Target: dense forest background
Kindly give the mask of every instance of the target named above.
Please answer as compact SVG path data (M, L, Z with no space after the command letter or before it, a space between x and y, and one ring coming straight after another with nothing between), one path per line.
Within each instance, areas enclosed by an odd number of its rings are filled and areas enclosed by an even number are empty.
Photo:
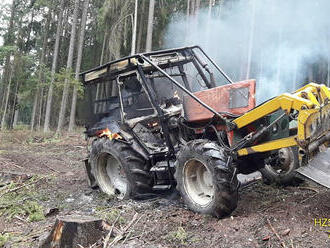
M248 0L244 1L234 0L95 0L13 0L8 4L2 3L0 12L0 34L3 43L0 47L0 115L1 129L19 128L28 126L32 130L48 131L55 130L59 133L66 130L72 131L76 125L83 125L81 114L84 110L83 98L84 90L79 80L79 72L92 68L117 58L131 54L176 46L200 44L228 71L235 81L251 78L256 78L263 82L259 92L268 97L274 95L266 93L272 87L290 90L309 81L315 81L329 84L329 62L328 21L324 21L323 13L328 5L324 0L308 1L313 2L314 6L304 5L307 0L295 1L298 5L289 6L273 5L275 1ZM275 85L278 81L291 86L282 88ZM306 19L306 9L313 15ZM319 16L323 22L313 19L314 15ZM295 31L300 31L299 38L295 35ZM305 14L292 17L301 12ZM294 8L296 12L287 11ZM269 23L264 20L274 20ZM322 29L316 29L317 24ZM305 46L295 46L301 43Z

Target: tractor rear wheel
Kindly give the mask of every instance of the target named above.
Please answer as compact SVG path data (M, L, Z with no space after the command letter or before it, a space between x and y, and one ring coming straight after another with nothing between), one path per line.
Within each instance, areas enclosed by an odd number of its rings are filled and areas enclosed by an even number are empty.
M290 184L295 183L295 179L297 174L295 171L300 166L298 154L298 147L289 147L280 149L275 153L271 156L265 164L264 168L261 168L260 171L263 177L263 181L267 184L271 184L274 183L280 185L286 185Z
M219 218L228 215L237 207L238 195L238 181L236 176L233 171L231 164L227 165L227 157L222 149L216 144L207 140L195 140L188 143L179 153L177 157L176 166L175 178L177 182L177 188L181 195L187 207L196 212L212 215Z
M115 140L111 140L107 138L101 138L94 141L92 145L90 160L91 167L91 171L100 189L105 193L112 196L115 196L120 199L137 198L139 195L150 192L152 188L153 180L150 174L148 165L143 157L130 146L121 142Z

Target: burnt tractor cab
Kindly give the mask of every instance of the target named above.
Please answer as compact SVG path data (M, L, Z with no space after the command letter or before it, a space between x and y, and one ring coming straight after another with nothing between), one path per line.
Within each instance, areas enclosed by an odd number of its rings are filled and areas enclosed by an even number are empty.
M255 95L256 83L254 79L234 83L210 57L198 46L132 55L106 64L81 74L85 89L87 103L86 114L86 134L89 141L89 155L85 162L89 182L92 187L98 187L107 194L116 196L120 199L129 198L139 198L147 194L176 187L188 207L194 211L213 215L219 217L230 214L237 206L237 195L239 184L237 178L238 173L245 174L260 170L268 181L284 183L292 179L295 170L299 165L297 144L282 144L268 148L258 144L286 139L297 134L296 119L292 110L289 114L282 108L261 110L246 120L242 117L255 109Z

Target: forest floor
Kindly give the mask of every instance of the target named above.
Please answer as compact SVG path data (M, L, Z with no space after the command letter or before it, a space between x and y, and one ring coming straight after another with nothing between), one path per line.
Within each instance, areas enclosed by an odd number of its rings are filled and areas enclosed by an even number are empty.
M122 201L111 199L98 191L89 188L86 181L84 166L82 161L86 155L85 141L82 133L70 134L65 135L61 138L57 138L53 135L44 135L22 131L0 132L0 247L38 247L39 242L48 234L57 216L73 214L96 216L106 219L111 225L117 218L116 227L124 226L131 220L133 215L138 214L138 220L130 229L128 237L118 242L115 247L233 247L237 248L260 247L288 247L293 248L302 247L330 247L330 226L323 227L314 223L315 219L327 218L330 225L330 191L306 181L301 185L294 187L280 187L264 185L261 181L251 184L239 191L239 201L237 209L227 218L219 219L194 213L186 209L179 198L174 194L156 198L137 201L128 200Z

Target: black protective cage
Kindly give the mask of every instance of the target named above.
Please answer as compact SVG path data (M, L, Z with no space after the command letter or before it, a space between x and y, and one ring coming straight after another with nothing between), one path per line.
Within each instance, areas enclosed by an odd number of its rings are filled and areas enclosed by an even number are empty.
M179 53L185 57L190 58L190 60L195 60L199 63L198 69L203 79L206 83L208 88L215 87L215 85L211 85L206 78L205 74L201 71L201 67L207 71L210 72L208 65L197 55L196 50L198 50L217 70L229 83L233 84L233 82L215 62L205 53L203 49L198 46L190 46L192 47L187 47L163 50L133 55L122 58L84 72L80 74L83 82L86 87L89 84L96 84L106 80L113 80L121 74L135 70L138 71L141 77L143 86L148 90L147 82L144 72L148 70L159 71L162 75L170 80L173 84L200 104L206 109L214 114L214 116L218 118L231 127L232 123L225 118L222 113L218 112L195 96L189 89L178 82L163 69L174 65L176 64L167 62L157 64L151 60L156 57L164 57L172 53ZM86 75L95 72L101 72L93 80L86 81ZM118 68L112 68L121 63L125 64L125 66ZM154 106L157 106L154 99L150 99ZM161 110L156 107L158 113L161 117ZM149 91L148 95L152 95ZM190 61L187 59L186 63ZM148 67L145 66L147 63Z

